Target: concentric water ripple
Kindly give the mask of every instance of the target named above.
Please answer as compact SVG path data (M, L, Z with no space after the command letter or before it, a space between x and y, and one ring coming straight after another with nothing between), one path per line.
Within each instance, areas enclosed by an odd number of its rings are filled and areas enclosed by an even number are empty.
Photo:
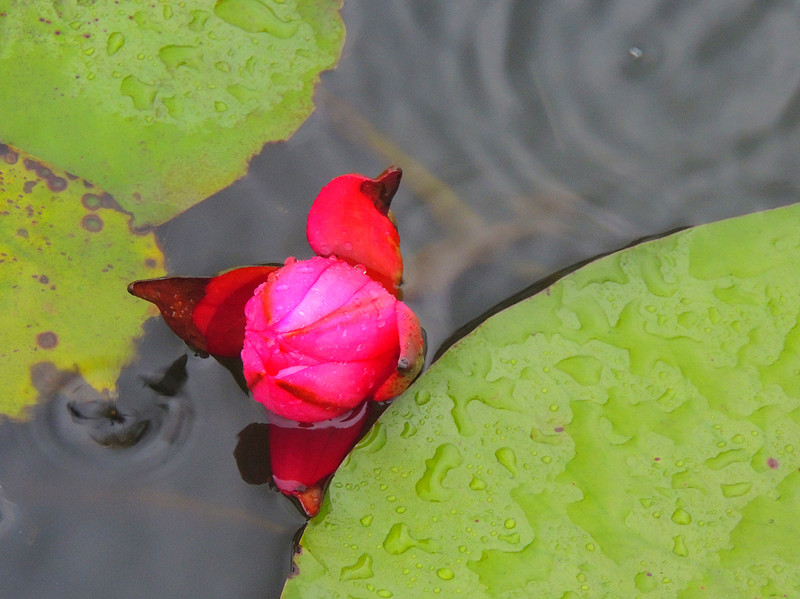
M27 422L0 420L0 596L21 599L44 597L220 597L236 589L235 596L255 598L278 592L290 570L291 541L304 519L287 499L266 485L254 486L242 481L233 455L239 430L264 418L263 409L247 398L226 369L211 359L189 358L186 385L169 385L151 373L169 371L169 360L156 367L154 361L174 346L164 324L153 319L141 350L149 359L122 374L117 398L106 397L90 388L79 375L42 364L34 375L44 395Z
M194 412L186 396L164 397L144 387L141 394L147 396L145 401L112 400L99 394L78 374L58 371L50 364L44 363L37 366L34 377L39 377L49 388L43 402L36 406L30 423L22 429L24 434L36 448L55 463L83 474L124 479L135 473L163 467L167 461L179 459L190 436Z

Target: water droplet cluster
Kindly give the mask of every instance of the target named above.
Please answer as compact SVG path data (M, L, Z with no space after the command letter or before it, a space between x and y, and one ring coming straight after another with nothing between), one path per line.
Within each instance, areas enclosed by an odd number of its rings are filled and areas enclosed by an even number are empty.
M36 35L18 35L17 43L49 46L53 52L74 56L67 93L83 96L86 86L101 86L109 91L101 101L111 103L119 114L148 122L166 122L192 128L211 118L225 126L232 126L265 105L278 105L283 96L294 91L291 73L312 68L314 31L303 20L296 2L263 2L259 0L223 0L210 4L160 0L156 2L112 3L103 2L77 3L67 8L59 3L44 11L38 3L31 10L39 11L38 19L33 19ZM10 35L15 30L5 19ZM297 41L305 40L307 48Z

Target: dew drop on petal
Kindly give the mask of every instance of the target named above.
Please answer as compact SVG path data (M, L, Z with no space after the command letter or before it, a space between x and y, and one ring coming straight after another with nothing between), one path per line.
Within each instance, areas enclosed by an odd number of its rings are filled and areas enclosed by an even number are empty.
M361 264L356 264L354 267L355 269L363 274L366 274L367 270L365 266Z

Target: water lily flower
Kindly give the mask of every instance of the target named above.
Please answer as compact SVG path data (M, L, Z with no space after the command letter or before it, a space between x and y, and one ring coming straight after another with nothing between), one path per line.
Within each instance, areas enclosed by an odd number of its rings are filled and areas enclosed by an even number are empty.
M305 422L315 422L339 415L367 399L382 401L392 397L419 372L422 365L422 330L413 312L366 274L366 270L335 258L316 257L305 261L288 260L285 266L270 275L267 282L258 287L245 308L246 324L242 357L245 377L254 397L271 411L284 417Z
M392 166L374 179L355 174L337 177L323 188L310 209L306 230L308 241L316 256L307 260L287 259L284 264L237 268L213 277L172 277L133 282L128 291L157 305L168 325L191 347L217 358L245 381L254 398L270 411L270 433L282 442L269 445L275 483L285 493L298 497L309 516L318 511L325 479L333 472L360 434L366 413L361 407L368 402L384 402L401 393L421 371L425 354L424 332L413 312L399 299L403 268L398 235L389 207L403 173ZM326 447L331 454L321 461L306 450L310 447ZM315 465L304 472L297 471L302 463ZM287 426L285 422L297 422L300 426ZM312 428L315 442L309 443Z

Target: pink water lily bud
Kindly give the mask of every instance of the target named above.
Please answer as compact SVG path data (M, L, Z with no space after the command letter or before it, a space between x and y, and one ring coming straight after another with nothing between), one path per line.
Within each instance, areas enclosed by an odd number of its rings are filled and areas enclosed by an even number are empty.
M244 345L241 353L246 381L255 399L276 415L302 422L318 422L341 414L368 399L388 399L408 386L422 367L422 330L414 314L380 284L365 274L366 269L335 258L316 257L305 261L289 259L285 265L271 274L266 282L259 286L245 308L246 319Z

